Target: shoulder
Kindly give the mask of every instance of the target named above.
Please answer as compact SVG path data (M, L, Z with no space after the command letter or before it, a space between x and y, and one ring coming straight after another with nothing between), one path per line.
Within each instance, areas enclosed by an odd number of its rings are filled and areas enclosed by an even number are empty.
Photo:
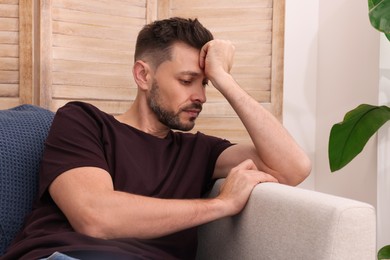
M81 121L81 122L86 120L97 121L101 121L102 119L110 117L109 115L93 105L88 103L77 101L73 101L68 103L62 107L56 112L55 119L60 120Z
M49 137L62 135L71 136L79 132L92 132L100 132L103 125L108 121L109 115L103 112L96 107L90 104L82 102L70 102L59 109L55 114L53 122L50 129L50 133Z
M77 101L71 101L73 102L69 102L62 107L58 109L57 113L79 113L85 111L83 112L90 113L104 113L103 111L91 104L85 102Z

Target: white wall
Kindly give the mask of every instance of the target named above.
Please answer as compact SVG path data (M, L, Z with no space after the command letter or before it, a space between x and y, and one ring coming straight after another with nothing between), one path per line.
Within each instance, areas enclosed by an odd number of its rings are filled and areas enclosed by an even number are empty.
M283 120L284 125L290 132L310 157L314 167L315 165L315 155L316 105L317 71L317 54L318 12L318 0L286 0L285 27L284 89ZM315 186L315 166L312 173L306 181L299 186L313 190Z
M329 133L332 125L343 119L345 113L362 103L377 104L378 91L379 57L379 33L372 28L368 19L368 4L366 0L340 0L336 1L320 0L319 11L319 33L317 95L316 156L316 190L322 191L367 202L375 206L376 202L376 142L375 138L369 141L363 152L344 168L336 173L330 174L327 158L328 158L327 149Z
M390 169L390 123L386 123L380 130L378 136L378 169L377 192L377 211L378 219L377 223L378 229L378 239L377 243L379 248L384 246L390 244ZM379 104L383 104L389 106L390 102L390 42L382 33L380 44L380 67L379 96Z
M363 153L358 156L355 160L343 169L334 173L330 173L328 161L328 145L329 133L332 125L342 120L345 113L362 103L377 104L378 91L379 33L369 26L367 0L286 0L285 70L284 88L284 124L311 157L314 166L312 175L302 186L320 191L366 202L376 206L376 162L377 158L375 138L368 143Z

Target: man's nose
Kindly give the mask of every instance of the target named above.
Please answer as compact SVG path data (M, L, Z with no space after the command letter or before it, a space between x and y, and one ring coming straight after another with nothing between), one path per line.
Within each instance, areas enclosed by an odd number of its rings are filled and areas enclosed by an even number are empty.
M202 103L202 104L206 102L207 98L206 97L206 89L201 83L201 85L196 87L196 89L193 94L192 97L192 101L196 101Z

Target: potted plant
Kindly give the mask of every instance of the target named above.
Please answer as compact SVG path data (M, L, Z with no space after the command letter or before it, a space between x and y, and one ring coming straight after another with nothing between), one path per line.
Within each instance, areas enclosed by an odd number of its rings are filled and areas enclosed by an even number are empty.
M336 171L342 168L357 156L361 152L368 141L378 130L382 126L390 119L390 106L378 106L366 104L362 104L357 107L346 114L342 122L333 125L330 133L328 151L330 168L332 172ZM369 12L369 18L372 26L381 32L383 32L390 42L390 0L368 0ZM378 253L378 259L390 259L390 244L380 249Z

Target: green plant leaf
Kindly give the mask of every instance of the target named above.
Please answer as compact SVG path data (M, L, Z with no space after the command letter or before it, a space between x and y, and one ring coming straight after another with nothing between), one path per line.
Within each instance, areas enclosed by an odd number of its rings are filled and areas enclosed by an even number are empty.
M368 0L369 10L369 18L372 26L379 31L383 32L390 41L390 0Z
M366 104L362 104L347 113L344 118L343 122L333 125L330 134L329 140L328 153L330 168L332 172L336 171L342 168L346 165L362 151L367 142L377 131L380 127L390 119L390 108L386 106L375 106Z
M390 245L388 245L383 247L378 251L377 258L378 256L378 260L386 259L390 259Z
M368 0L369 10L370 10L377 5L382 1L384 0Z

